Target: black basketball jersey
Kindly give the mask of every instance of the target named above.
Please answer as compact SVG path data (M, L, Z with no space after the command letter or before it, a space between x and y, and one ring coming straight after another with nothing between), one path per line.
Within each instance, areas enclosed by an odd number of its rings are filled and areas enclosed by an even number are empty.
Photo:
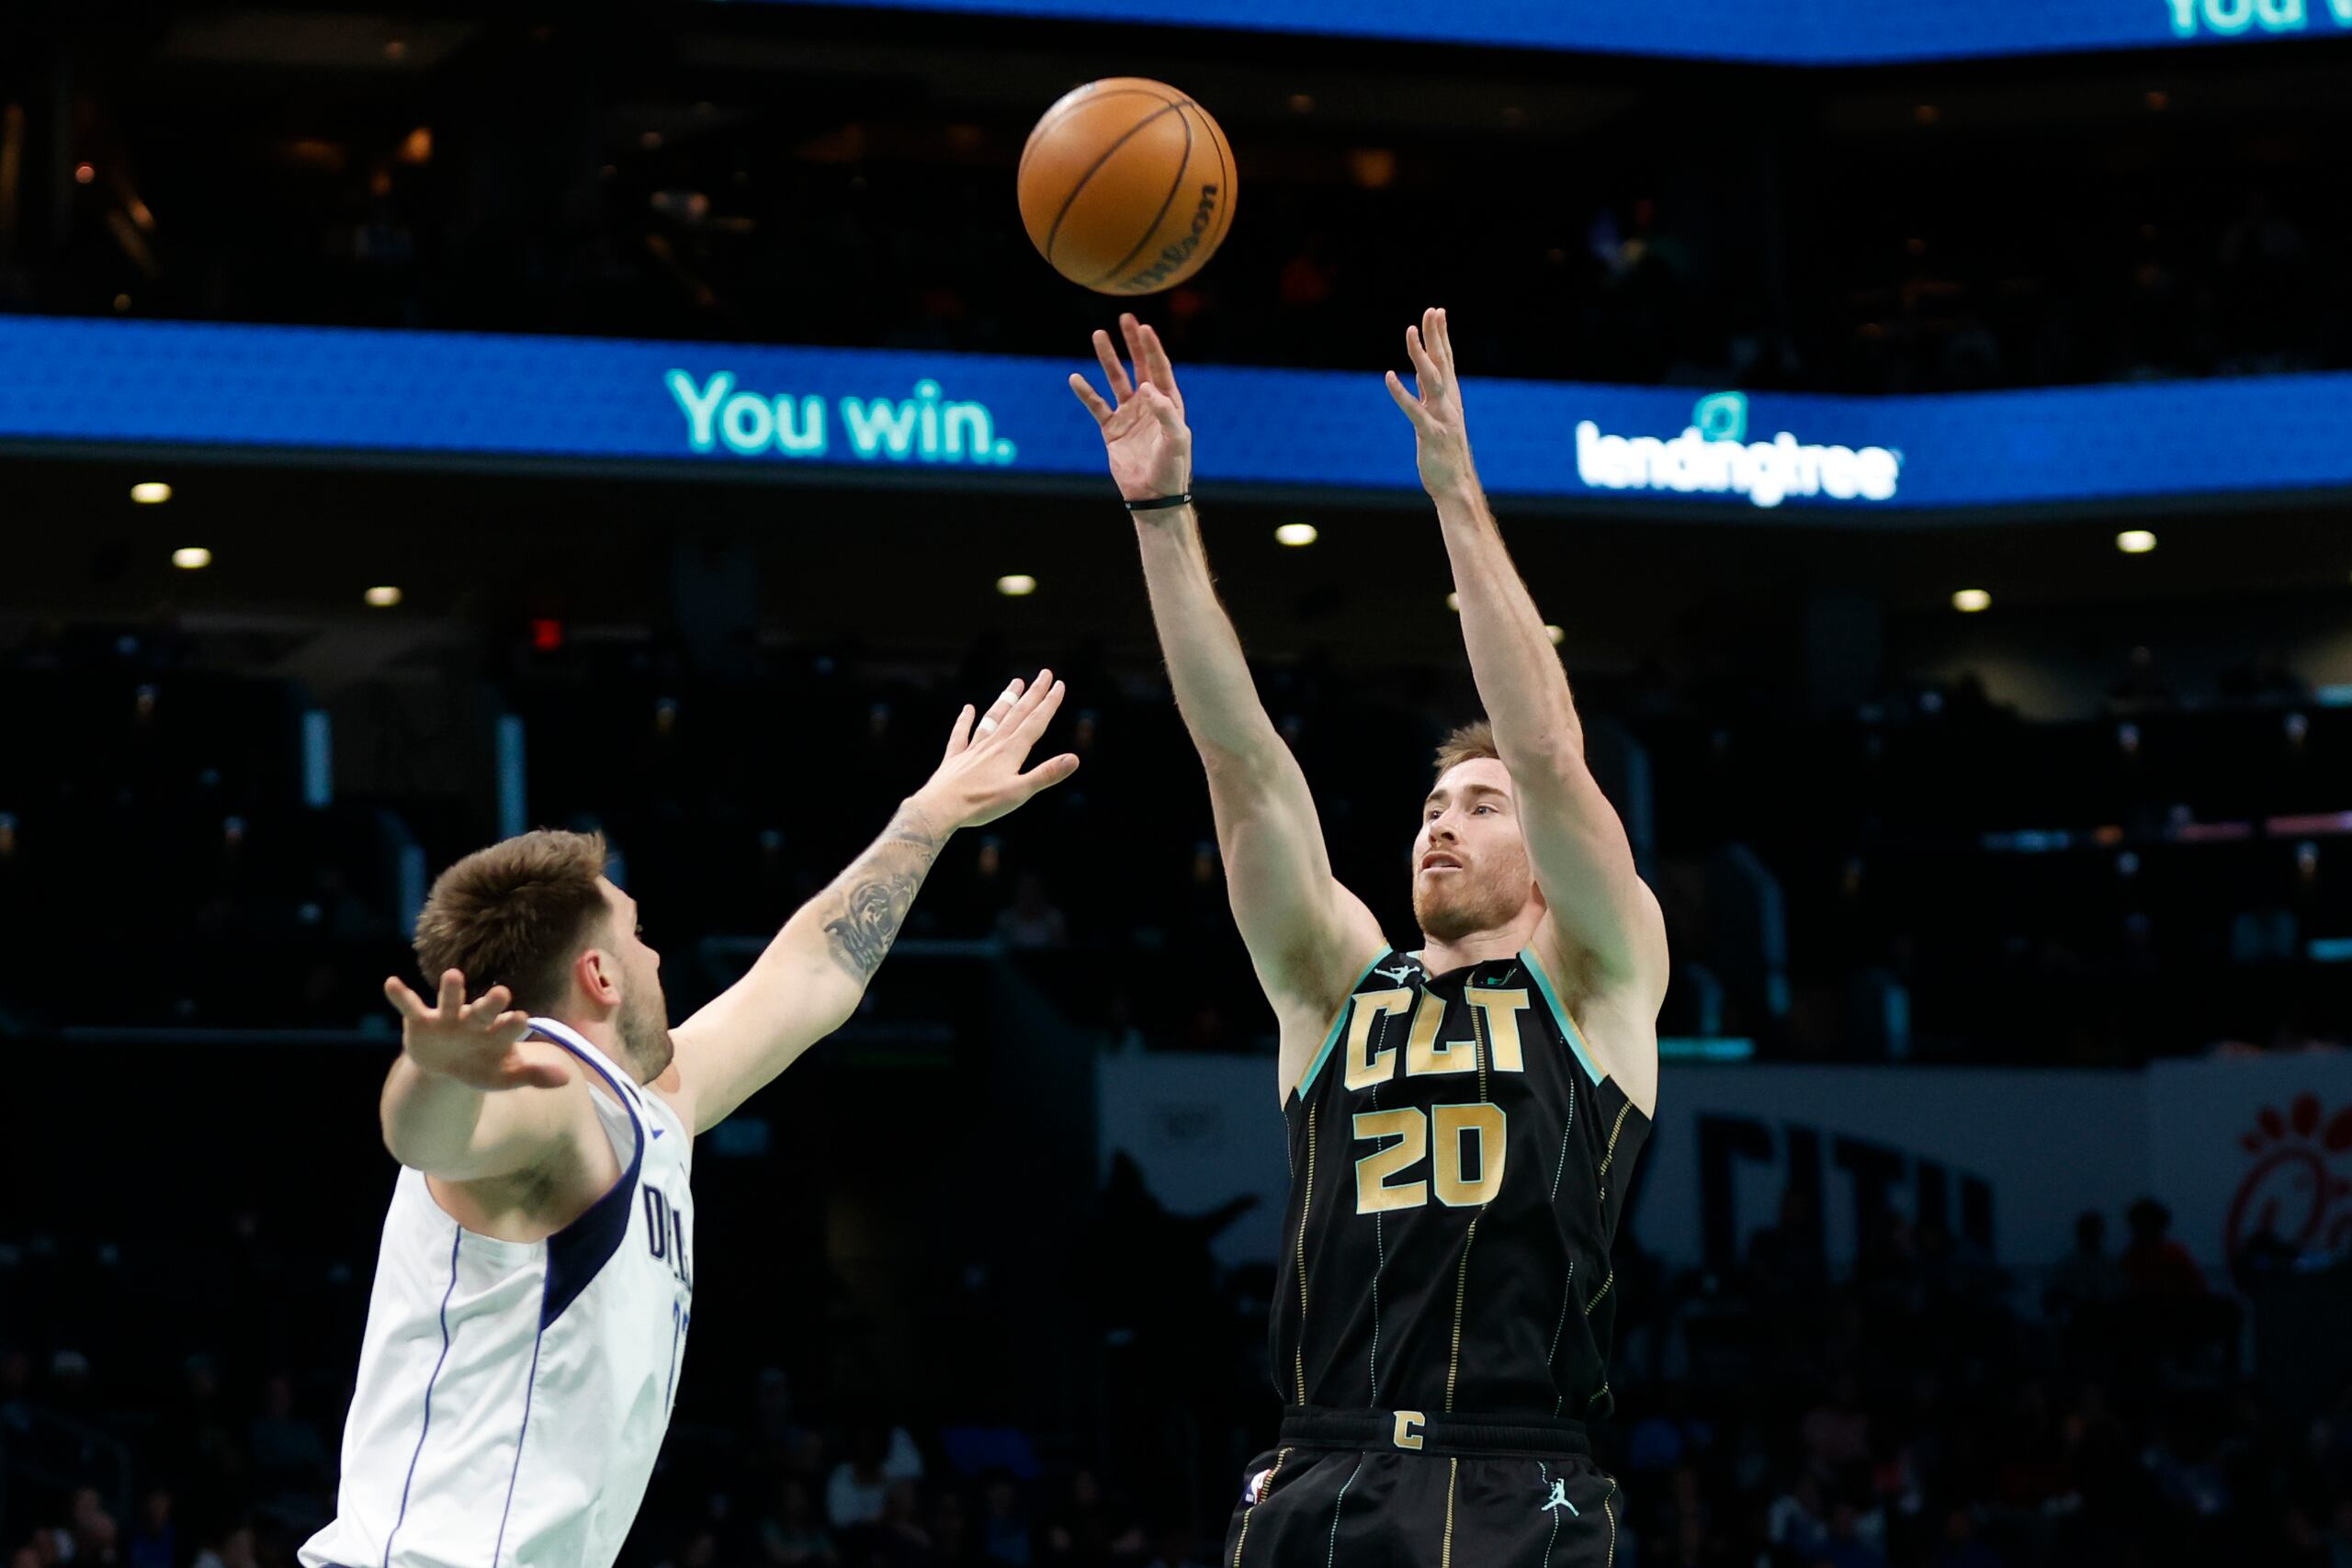
M1292 1172L1279 1283L1272 1314L1272 1359L1277 1392L1290 1404L1487 1416L1600 1417L1611 1410L1606 1369L1615 1303L1610 1252L1630 1171L1649 1122L1593 1062L1532 953L1430 976L1419 958L1388 951L1366 968L1286 1107Z

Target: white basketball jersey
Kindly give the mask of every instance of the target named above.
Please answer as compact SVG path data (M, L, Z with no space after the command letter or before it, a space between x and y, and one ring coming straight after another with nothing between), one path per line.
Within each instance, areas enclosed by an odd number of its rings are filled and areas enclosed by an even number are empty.
M674 1398L692 1306L691 1134L675 1112L562 1022L534 1017L533 1033L569 1050L615 1093L591 1091L624 1172L615 1186L567 1228L540 1243L502 1241L463 1229L433 1198L421 1171L401 1168L386 1218L356 1386L345 1427L336 1518L300 1549L304 1568L608 1568L618 1553L649 1483Z

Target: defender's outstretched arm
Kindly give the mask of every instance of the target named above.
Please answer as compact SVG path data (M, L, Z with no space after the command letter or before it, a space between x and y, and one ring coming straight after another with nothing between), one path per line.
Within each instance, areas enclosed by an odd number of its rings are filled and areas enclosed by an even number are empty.
M678 1085L672 1095L696 1134L717 1123L816 1043L846 1022L895 939L922 884L953 831L999 818L1077 770L1077 757L1061 754L1023 772L1029 752L1063 700L1064 687L1044 670L1026 692L1016 679L976 725L974 708L967 704L953 728L942 763L929 781L903 803L880 838L790 919L745 976L673 1032Z

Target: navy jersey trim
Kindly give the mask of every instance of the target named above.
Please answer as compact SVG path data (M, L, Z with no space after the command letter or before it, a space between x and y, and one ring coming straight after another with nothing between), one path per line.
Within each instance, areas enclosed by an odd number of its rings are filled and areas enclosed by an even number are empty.
M1574 1055L1593 1084L1598 1087L1604 1076L1586 1048L1567 1011L1560 1001L1553 985L1532 949L1521 950L1520 957L1534 979Z
M394 1526L386 1538L383 1562L388 1568L394 1542L404 1521L415 1469L429 1433L432 1394L449 1351L451 1340L447 1309L458 1277L458 1256L465 1229L460 1225L453 1225L449 1282L438 1311L443 1346L424 1392L422 1427L402 1486L401 1501Z
M649 1134L631 1096L604 1066L563 1039L542 1031L542 1036L560 1045L605 1079L629 1115L637 1137L628 1169L582 1214L547 1240L547 1262L540 1321L541 1329L555 1322L618 1250L627 1235Z
M1345 997L1340 1003L1322 1045L1294 1090L1295 1094L1303 1100L1335 1048L1347 1021L1357 990L1379 964L1395 951L1385 947L1368 961L1349 987Z

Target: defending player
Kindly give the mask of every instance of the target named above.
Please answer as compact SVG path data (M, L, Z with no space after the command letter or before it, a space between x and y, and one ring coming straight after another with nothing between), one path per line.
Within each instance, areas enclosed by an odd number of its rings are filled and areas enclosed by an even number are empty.
M300 1550L305 1567L606 1568L617 1555L644 1493L668 1422L694 1300L690 1144L851 1016L950 832L999 818L1075 771L1077 758L1062 754L1023 773L1025 757L1063 699L1063 687L1044 671L1024 693L1016 680L978 722L967 705L933 777L904 803L882 837L786 923L745 976L676 1029L668 1029L656 952L643 941L635 902L604 876L601 836L539 830L463 858L438 877L418 922L415 943L424 975L440 977L436 1006L392 977L385 990L402 1015L402 1048L381 1097L382 1134L401 1169L385 1224L343 1455L337 1517ZM467 977L488 988L466 1002Z
M1150 602L1180 709L1204 762L1235 917L1280 1026L1279 1093L1289 1128L1293 1179L1271 1340L1277 1387L1287 1406L1277 1450L1254 1462L1226 1546L1229 1568L1610 1563L1621 1510L1612 1481L1591 1463L1583 1422L1611 1409L1605 1365L1614 1309L1608 1251L1656 1095L1656 1021L1668 974L1663 920L1616 816L1585 765L1580 724L1542 619L1509 559L1472 468L1442 311L1407 333L1419 396L1388 381L1417 431L1420 478L1438 505L1473 672L1490 720L1458 729L1442 750L1410 862L1420 946L1395 952L1363 901L1334 879L1307 781L1258 701L1238 638L1215 593L1189 493L1192 441L1170 359L1151 329L1122 316L1133 380L1102 332L1094 339L1115 403L1073 374L1072 389L1102 425L1112 472L1136 519Z

